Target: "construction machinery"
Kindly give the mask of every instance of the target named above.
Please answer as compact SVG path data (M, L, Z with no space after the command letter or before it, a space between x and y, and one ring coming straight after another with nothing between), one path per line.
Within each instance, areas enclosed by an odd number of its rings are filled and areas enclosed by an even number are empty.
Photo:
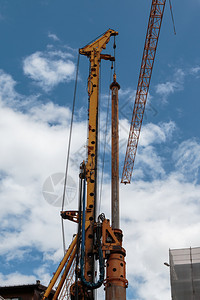
M118 32L109 28L102 36L79 50L80 55L88 56L90 63L88 82L89 112L88 131L87 160L81 163L80 171L79 207L78 211L62 211L61 215L63 219L67 219L77 223L78 227L77 233L74 237L72 242L65 254L46 291L43 296L43 300L47 299L54 286L57 285L53 300L61 298L79 300L95 300L95 292L103 283L105 287L105 300L125 300L128 283L126 276L126 264L125 260L126 252L122 245L122 239L123 235L120 227L119 204L119 145L118 122L118 93L120 86L116 80L116 75L114 72L113 82L110 86L112 94L112 169L111 223L103 214L96 216L97 199L98 141L99 121L98 123L99 107L99 82L100 66L101 60L105 60L114 61L115 59L112 55L102 53L106 46L112 36L117 36ZM153 0L152 2L144 50L137 91L127 148L122 180L123 183L130 183L131 176L139 138L147 97L162 19L166 0ZM99 267L99 276L97 276L95 265ZM106 268L106 275L103 274Z
M160 31L163 16L166 0L153 0L152 2L149 20L145 42L142 60L136 94L135 101L131 123L129 134L125 159L121 182L125 184L130 183L135 160L138 144L142 123L149 89L154 62Z

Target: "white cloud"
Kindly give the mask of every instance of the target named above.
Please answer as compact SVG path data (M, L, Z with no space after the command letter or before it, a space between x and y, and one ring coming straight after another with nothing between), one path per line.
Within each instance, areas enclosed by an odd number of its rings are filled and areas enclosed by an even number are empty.
M137 91L130 88L126 88L128 89L120 89L119 92L119 117L128 119L129 121L132 119L132 115L133 111L135 98L136 92ZM155 109L151 103L151 101L152 97L151 97L150 93L148 93L147 100L146 108L144 114L144 118L148 118L147 117L150 112L154 115L157 114L157 110Z
M10 75L6 73L2 70L0 70L0 99L3 99L4 103L6 102L7 105L13 103L13 99L16 102L21 99L20 95L17 94L15 90L16 82ZM1 103L2 105L2 102Z
M57 245L61 245L60 221L59 210L54 207L49 205L43 198L42 193L42 186L46 178L53 173L65 171L66 156L69 132L69 127L71 115L69 109L55 105L51 102L43 104L32 105L29 110L21 110L15 105L15 97L21 97L21 101L23 102L24 97L17 94L14 89L14 82L10 76L4 74L5 81L4 86L12 87L9 89L1 89L0 114L0 136L2 143L0 161L0 194L1 200L0 204L1 226L1 237L0 254L4 255L4 259L11 260L17 257L19 259L32 247L40 250L46 252L48 260L48 254L54 252L55 260L62 256L62 246L59 251ZM71 157L74 158L76 151L85 143L86 137L86 123L74 121L73 136L71 148ZM79 164L84 157L75 157L79 162L74 166L70 160L70 175L75 181L78 187L78 180ZM67 239L71 240L71 234L74 230L74 224L68 224L68 228L72 231L67 235ZM11 99L12 105L7 106L7 99ZM72 208L76 207L76 202L71 204ZM49 239L49 232L51 232L51 239Z
M191 70L191 74L195 74L194 75L198 74L200 70L200 66L196 66L196 67L191 68L190 72Z
M66 56L70 56L60 51L51 51L49 52L36 52L29 56L24 59L23 64L23 69L25 74L33 80L45 91L49 91L57 85L62 82L66 82L70 81L74 79L75 68L75 64L70 60L65 60Z
M134 90L131 88L124 89L120 88L119 93L119 98L122 98L127 97L129 99L134 97L136 93L136 90Z
M167 96L171 93L174 93L176 86L176 82L165 82L167 83L162 83L157 85L156 90L157 93L163 95L163 94Z
M174 153L173 157L175 161L177 169L180 171L187 180L191 180L196 182L198 180L199 182L199 178L200 160L200 144L194 139L190 139L185 141L184 141L180 144Z
M124 246L127 252L127 276L130 288L137 289L138 299L143 299L166 300L170 298L170 292L169 269L164 266L164 262L168 260L168 248L181 248L193 246L198 246L200 242L198 230L200 224L199 217L199 209L200 199L199 194L200 190L200 186L192 183L183 182L181 175L174 173L170 173L165 179L146 182L142 180L133 180L132 185L120 185L121 228L124 235ZM110 217L110 204L107 200L110 196L110 187L108 183L104 188L104 193L102 199L102 211L106 212L106 217Z
M47 123L51 125L56 125L56 126L60 125L64 127L68 125L69 125L69 121L71 117L71 113L69 109L68 108L60 107L60 106L53 103L53 102L49 102L45 104L41 104L40 106L34 106L29 110L29 114L30 114L33 121L37 121L41 123L41 122L45 124Z
M177 91L179 91L183 89L183 85L185 76L186 75L184 71L181 69L177 69L179 70L176 70L171 81L167 81L166 83L161 83L156 86L156 93L162 96L164 101L166 101L168 96L173 93Z
M55 41L59 41L60 40L57 36L57 35L52 33L48 33L48 36L49 38L54 40Z
M172 79L167 81L166 82L157 84L155 88L157 94L161 96L164 102L166 102L169 95L182 90L184 89L184 82L186 78L186 77L191 76L191 75L197 77L195 78L199 78L200 65L196 65L195 67L191 67L188 69L177 69L172 76Z
M165 142L166 142L167 139L170 138L175 129L176 126L174 122L171 121L167 123L161 123L157 125L152 123L148 123L148 124L143 126L140 139L140 145L143 146Z
M42 283L48 284L50 281L51 277L49 273L48 272L48 265L45 264L40 267L33 270L34 273L41 282Z
M139 149L137 152L135 162L135 166L137 166L136 170L134 166L134 174L133 178L144 178L145 174L154 178L160 177L165 175L164 167L163 165L162 158L158 152L157 145L163 144L163 146L171 140L172 134L176 129L176 126L174 122L170 121L165 123L163 122L158 124L149 123L143 126L142 128L138 145ZM127 145L128 138L128 134L129 125L127 119L123 120L120 120L120 154L123 161Z
M137 165L139 170L140 168L141 172L141 176L147 175L148 173L148 177L155 178L155 179L161 176L161 177L165 175L164 167L163 166L162 159L158 154L153 146L148 146L142 149L140 147L140 151L137 155ZM134 176L135 178L135 173Z
M7 275L0 273L0 278L1 286L8 286L26 284L35 283L38 278L37 278L33 275L27 276L29 275L22 274L18 272L14 272Z
M3 260L10 264L15 259L22 260L32 248L44 253L39 267L33 267L31 276L27 276L18 272L7 274L0 274L1 285L7 285L33 283L37 279L41 279L43 284L47 284L50 278L49 261L53 264L58 263L62 255L62 247L59 209L49 205L42 197L42 186L46 177L57 171L64 172L69 131L70 115L70 110L56 105L51 102L41 105L32 105L29 110L22 110L17 106L7 105L7 99L10 99L10 103L15 103L15 98L20 98L24 104L24 96L17 94L14 89L15 83L11 76L2 73L4 84L0 90L1 95L0 110L0 136L1 144L0 167L0 199L1 235L0 254ZM200 242L199 237L199 218L200 186L194 181L187 180L187 176L183 176L185 170L192 172L198 177L199 156L200 144L195 140L184 141L175 151L171 148L171 155L176 162L175 169L169 173L165 169L162 162L162 154L157 152L156 146L162 145L163 147L169 142L176 127L173 121L167 123L155 124L150 123L143 127L141 138L141 153L138 153L137 159L143 162L152 173L151 181L143 181L141 176L134 179L131 185L120 186L121 227L124 232L124 246L127 251L127 276L130 288L137 289L137 299L168 300L170 295L169 271L163 264L168 258L168 249L181 247L198 246ZM79 152L86 140L86 123L75 120L71 152L75 165L70 164L70 174L78 185L79 164L82 160L82 152ZM101 212L106 212L106 217L110 218L110 187L109 178L103 187L102 203ZM68 245L71 241L72 235L77 229L76 225L67 221L66 237ZM129 128L127 120L119 121L125 128ZM77 205L74 201L68 209L76 209ZM121 129L121 139L127 137L126 133Z
M71 58L72 60L74 57L70 52L75 52L75 48L74 51L72 50L74 49L69 49L69 51L68 52L59 50L58 49L54 49L54 47L52 47L51 50L48 51L48 56L53 59L60 59L60 58L64 60L67 59Z

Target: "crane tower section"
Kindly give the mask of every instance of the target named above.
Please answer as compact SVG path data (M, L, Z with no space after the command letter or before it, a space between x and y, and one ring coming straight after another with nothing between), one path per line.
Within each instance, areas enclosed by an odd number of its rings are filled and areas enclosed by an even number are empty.
M156 52L159 35L165 6L166 0L153 0L152 2L146 37L139 77L136 95L129 135L127 147L124 164L121 182L125 184L130 183L135 160L136 153L138 145L138 142L142 124L148 93L154 61Z

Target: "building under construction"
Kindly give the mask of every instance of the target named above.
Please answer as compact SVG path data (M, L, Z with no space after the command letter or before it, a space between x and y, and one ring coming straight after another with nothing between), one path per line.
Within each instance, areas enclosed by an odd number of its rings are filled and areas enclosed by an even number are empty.
M195 248L175 249L169 251L170 264L170 268L171 290L172 300L196 300L200 299L200 247Z

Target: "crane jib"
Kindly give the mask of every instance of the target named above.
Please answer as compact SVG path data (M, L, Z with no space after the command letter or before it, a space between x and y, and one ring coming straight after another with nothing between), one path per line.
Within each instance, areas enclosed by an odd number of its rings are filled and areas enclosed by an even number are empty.
M159 37L160 31L166 0L161 1L153 0L152 3L145 42L142 60L139 77L136 95L129 135L126 152L123 170L121 182L122 183L126 184L131 182L131 178L134 165L137 148L143 119L146 104L149 88L155 56Z

